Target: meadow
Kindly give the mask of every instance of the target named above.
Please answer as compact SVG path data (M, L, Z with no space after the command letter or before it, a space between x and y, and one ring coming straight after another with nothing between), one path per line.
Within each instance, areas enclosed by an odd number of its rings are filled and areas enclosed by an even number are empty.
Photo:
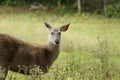
M8 34L26 42L28 42L32 44L39 44L43 45L47 43L48 31L47 31L43 22L48 22L51 26L56 27L60 26L67 23L71 23L69 28L67 32L63 33L62 34L62 39L61 52L58 58L50 69L48 73L43 75L41 75L41 71L37 68L32 72L32 75L28 76L27 76L17 73L11 72L10 70L6 80L119 80L120 78L120 26L120 19L118 18L106 18L102 16L89 14L85 13L80 16L76 14L70 14L59 15L54 12L50 11L31 11L25 8L20 8L1 6L0 9L0 33L3 33Z

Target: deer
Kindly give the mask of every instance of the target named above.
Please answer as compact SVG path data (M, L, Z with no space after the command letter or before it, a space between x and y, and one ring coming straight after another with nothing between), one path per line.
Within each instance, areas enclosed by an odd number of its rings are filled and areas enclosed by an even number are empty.
M9 70L15 72L22 73L20 74L25 74L24 68L23 65L28 67L27 72L29 76L29 70L35 65L39 66L39 67L43 73L47 73L49 69L52 65L54 62L58 57L60 53L61 36L61 32L66 32L69 27L70 23L63 25L59 27L54 27L54 28L47 23L44 22L45 26L49 32L48 42L47 44L42 46L40 45L34 45L23 41L11 36L7 34L0 33L0 71L2 71L2 76L0 76L0 80L5 80ZM22 68L21 70L20 68L21 66ZM20 71L18 70L20 69Z

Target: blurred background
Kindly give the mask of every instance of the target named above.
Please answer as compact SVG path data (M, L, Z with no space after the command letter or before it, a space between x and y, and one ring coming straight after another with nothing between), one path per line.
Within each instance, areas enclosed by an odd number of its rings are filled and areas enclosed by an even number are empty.
M0 33L2 33L10 35L24 41L34 45L38 44L42 45L47 44L48 35L49 33L46 29L44 23L45 21L49 24L54 27L58 27L65 24L70 23L71 23L69 28L67 32L62 33L61 53L47 74L41 75L32 74L31 76L27 76L16 73L9 71L9 75L7 76L7 80L119 80L120 78L120 23L120 0L0 0Z
M103 14L108 17L114 17L112 16L116 17L114 16L118 17L119 16L120 18L120 1L118 0L91 0L93 1L89 0L0 0L0 4L2 5L15 6L29 6L29 9L32 10L53 10L57 13L61 14L68 13L74 13L78 12L79 14L82 13L86 12L90 13L103 15Z

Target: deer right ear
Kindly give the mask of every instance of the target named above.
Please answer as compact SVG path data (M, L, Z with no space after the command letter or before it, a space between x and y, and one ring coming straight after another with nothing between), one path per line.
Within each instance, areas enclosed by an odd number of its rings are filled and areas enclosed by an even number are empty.
M60 27L60 31L64 31L63 32L67 31L68 28L70 24L71 23L64 25Z
M52 28L48 23L44 22L45 25L48 30L51 30Z

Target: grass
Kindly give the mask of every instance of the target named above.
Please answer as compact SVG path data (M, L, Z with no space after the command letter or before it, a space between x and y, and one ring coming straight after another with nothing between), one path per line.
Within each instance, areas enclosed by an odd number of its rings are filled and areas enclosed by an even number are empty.
M119 37L120 31L120 19L109 19L101 16L95 15L83 14L82 16L78 16L75 14L71 14L59 15L50 11L30 11L26 9L28 8L20 8L1 6L0 9L0 33L3 33L11 35L17 38L30 43L33 44L39 44L43 45L46 44L47 40L48 33L44 26L43 22L47 22L53 26L61 26L62 24L71 23L71 24L68 31L64 33L62 33L62 51L60 55L51 68L50 67L49 73L42 75L35 75L27 76L9 71L9 73L7 77L7 80L119 80L120 78L120 35Z

